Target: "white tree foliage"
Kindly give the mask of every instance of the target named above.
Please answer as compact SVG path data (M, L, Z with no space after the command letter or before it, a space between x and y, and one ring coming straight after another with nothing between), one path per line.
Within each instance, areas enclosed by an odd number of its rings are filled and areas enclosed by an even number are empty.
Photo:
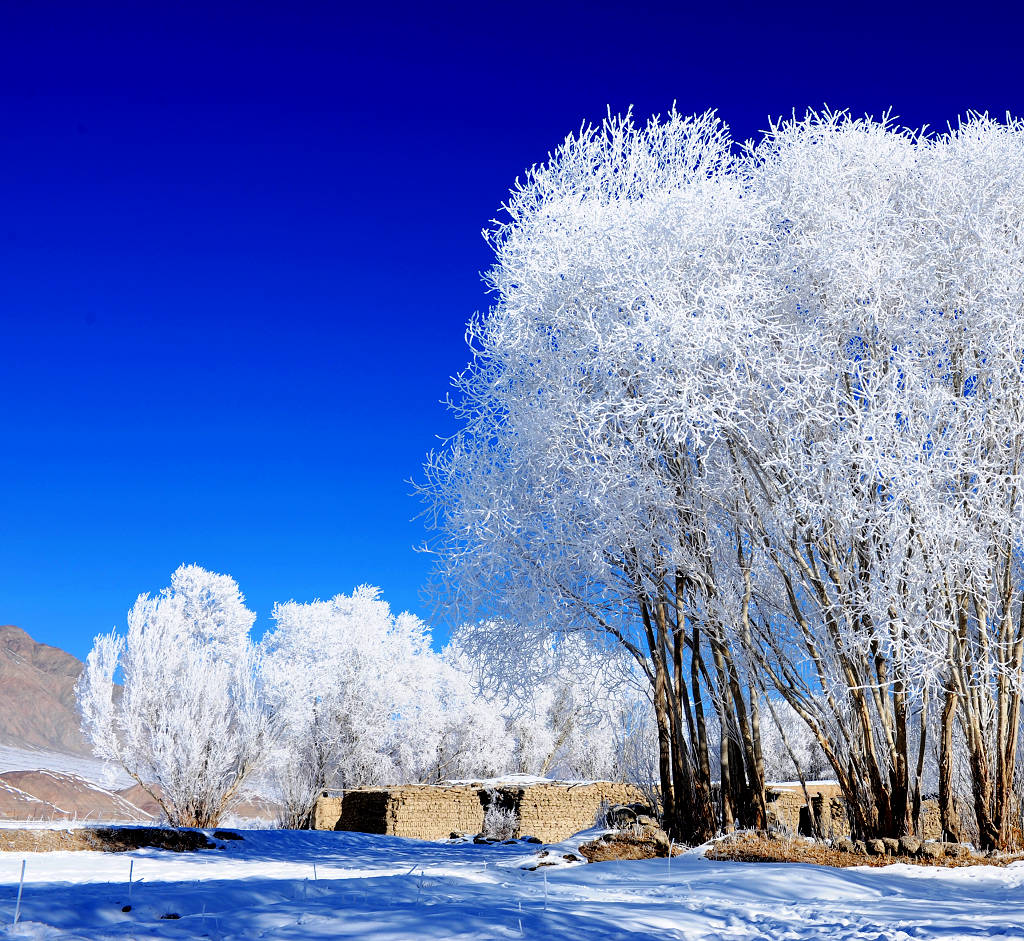
M272 612L277 625L255 646L249 635L254 620L232 578L184 565L173 574L171 586L155 597L140 596L129 615L127 636L115 632L97 637L77 689L84 730L99 757L118 762L160 802L169 821L177 825L214 826L247 781L268 789L282 807L282 823L294 827L311 827L316 797L324 788L495 777L526 763L544 773L556 771L578 777L618 775L613 704L625 711L631 706L601 680L602 661L580 645L564 644L556 671L550 652L531 668L537 686L517 688L515 698L499 696L480 679L494 673L452 645L443 655L433 651L427 625L408 613L394 615L376 587L364 586L326 601L278 603Z
M832 112L779 122L756 144L736 149L717 117L672 114L641 127L618 117L582 131L518 182L492 232L494 308L469 324L474 360L456 381L461 431L428 461L423 493L435 516L441 589L455 602L533 630L594 630L622 645L649 676L659 729L661 776L671 822L693 839L707 834L712 712L720 727L721 825L764 790L759 705L766 690L781 696L808 724L844 790L858 834L899 836L917 826L931 715L941 701L939 780L945 826L953 832L963 820L952 795L953 734L962 735L970 754L971 784L965 798L983 846L1005 845L1021 802L1017 755L1024 652L1021 477L1024 413L1024 125L975 115L939 136Z
M141 595L129 613L127 634L98 635L76 689L85 733L98 757L117 763L158 801L170 823L187 826L214 826L239 794L240 788L261 762L268 743L268 723L258 678L258 655L249 635L254 619L232 578L209 572L195 565L182 566L172 575L171 586L154 597ZM114 683L120 673L120 697Z
M472 680L474 689L493 714L501 717L513 743L508 771L563 780L634 780L647 786L656 779L647 759L657 751L652 735L651 709L643 678L619 649L597 649L583 634L570 634L555 641L548 630L533 636L530 643L508 623L495 621L464 625L453 635L444 656Z
M339 595L328 601L278 603L274 609L275 629L264 638L263 676L279 736L271 764L277 793L291 826L308 826L317 793L322 789L401 782L436 781L465 774L493 774L500 770L509 750L502 724L473 694L467 679L431 650L429 633L422 621L407 613L394 616L376 588L361 585L350 596Z

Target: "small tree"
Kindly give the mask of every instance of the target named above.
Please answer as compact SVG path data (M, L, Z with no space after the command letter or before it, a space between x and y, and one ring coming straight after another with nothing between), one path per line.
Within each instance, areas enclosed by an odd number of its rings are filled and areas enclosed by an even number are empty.
M85 734L98 757L117 763L159 803L168 821L175 826L215 827L263 756L269 740L268 719L258 682L258 657L249 635L255 616L245 606L237 585L230 576L214 574L195 565L182 566L173 574L171 585L157 596L141 595L129 613L127 636L113 632L97 637L76 690ZM119 669L123 687L120 698L116 697L115 677Z

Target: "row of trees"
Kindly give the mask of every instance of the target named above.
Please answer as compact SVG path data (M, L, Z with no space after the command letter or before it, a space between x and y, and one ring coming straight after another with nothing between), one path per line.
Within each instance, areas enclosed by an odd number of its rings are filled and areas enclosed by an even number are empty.
M275 604L274 627L257 643L250 633L255 619L233 579L189 564L174 572L170 586L155 596L141 595L129 613L127 633L97 636L77 689L84 731L99 757L118 764L158 801L172 824L211 826L250 788L279 802L285 825L308 827L318 791L381 783L424 782L516 772L573 779L642 776L642 763L651 750L649 708L628 669L572 638L555 646L546 638L531 655L529 672L488 660L489 638L505 629L489 623L460 629L444 652L433 651L425 624L411 614L394 615L376 589L365 586L327 601Z
M422 491L436 538L439 591L466 616L502 616L518 628L493 641L507 652L538 631L588 632L630 655L650 686L659 744L659 777L667 822L677 839L700 842L721 826L764 824L764 722L783 702L803 719L843 790L858 837L901 836L918 828L923 794L935 787L946 834L1004 848L1020 837L1020 751L1024 656L1022 465L1024 425L1024 124L974 114L941 136L905 130L891 122L824 112L773 124L760 141L737 147L717 116L672 114L637 127L627 115L584 129L518 182L489 236L497 261L487 277L497 303L469 324L473 360L456 382L460 432L428 460Z

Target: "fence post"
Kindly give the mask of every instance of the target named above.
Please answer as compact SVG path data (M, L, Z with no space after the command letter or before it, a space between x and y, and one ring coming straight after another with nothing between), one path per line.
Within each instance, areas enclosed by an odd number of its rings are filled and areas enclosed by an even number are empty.
M14 918L14 925L17 925L20 917L20 911L22 896L26 865L26 860L23 860L21 869L21 873L17 898L16 910Z

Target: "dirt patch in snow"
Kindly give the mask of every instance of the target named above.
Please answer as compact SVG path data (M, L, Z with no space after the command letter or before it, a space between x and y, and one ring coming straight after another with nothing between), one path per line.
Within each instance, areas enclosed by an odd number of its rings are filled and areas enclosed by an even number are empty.
M149 847L177 852L189 852L201 849L213 849L219 846L199 830L178 830L154 827L85 827L64 830L50 829L0 829L0 851L17 852L81 851L122 852Z
M856 852L843 852L823 842L797 838L770 838L761 834L743 833L721 838L706 851L705 857L712 860L747 862L803 863L843 868L857 866L880 867L900 863L945 867L949 868L981 865L1004 866L1024 858L1024 854L995 856L991 857L968 855L957 857L944 856L937 858L903 855L882 855L874 856Z
M668 839L660 829L656 835L646 831L636 834L624 831L605 835L600 839L580 844L579 853L590 863L624 860L633 860L663 858L669 856L670 844ZM681 847L671 847L674 856L682 852Z

